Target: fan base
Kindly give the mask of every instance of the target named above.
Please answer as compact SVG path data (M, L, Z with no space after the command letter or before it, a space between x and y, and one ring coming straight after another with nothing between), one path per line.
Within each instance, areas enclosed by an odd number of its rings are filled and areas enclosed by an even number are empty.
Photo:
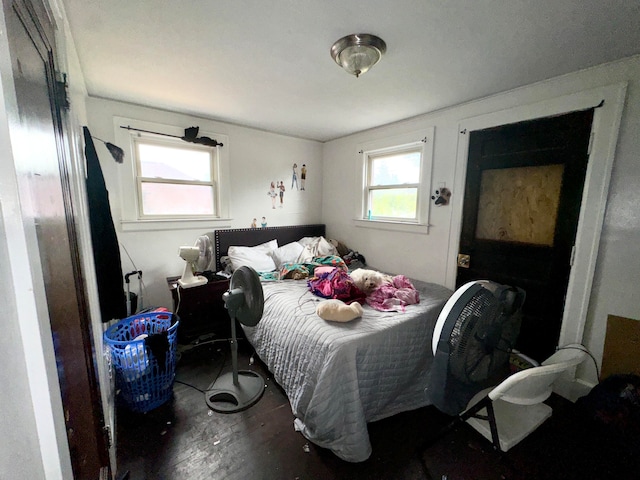
M232 413L241 411L250 407L260 399L265 389L265 382L262 376L255 372L248 370L238 371L238 385L234 385L232 372L227 373L219 377L209 388L205 393L205 399L207 404L212 410L222 413Z
M208 283L207 277L200 276L193 276L189 279L183 280L182 278L178 280L178 284L183 288L189 288L203 285Z

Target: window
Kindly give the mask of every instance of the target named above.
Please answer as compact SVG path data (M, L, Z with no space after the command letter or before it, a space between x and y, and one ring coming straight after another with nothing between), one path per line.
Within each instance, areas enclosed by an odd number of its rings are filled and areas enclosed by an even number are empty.
M118 170L120 178L120 188L121 225L123 231L139 231L193 228L209 229L229 227L229 178L228 137L222 134L200 130L200 136L208 136L225 145L221 147L213 147L185 142L181 138L184 134L184 127L167 125L121 117L114 117L113 121L116 144L125 148L124 164Z
M377 154L373 152L367 155L367 166L368 180L366 188L367 206L367 219L396 220L418 222L418 193L420 185L421 147L411 147L405 150L401 150L391 153Z
M217 190L216 165L217 149L213 147L204 147L188 144L179 140L180 143L143 137L137 137L135 141L136 167L136 182L138 197L139 218L156 217L180 217L217 216Z
M425 231L428 225L429 195L431 180L431 171L433 136L433 129L430 129L426 136L421 132L369 143L361 148L362 160L362 176L363 194L361 208L356 223L360 226L391 229L396 230Z

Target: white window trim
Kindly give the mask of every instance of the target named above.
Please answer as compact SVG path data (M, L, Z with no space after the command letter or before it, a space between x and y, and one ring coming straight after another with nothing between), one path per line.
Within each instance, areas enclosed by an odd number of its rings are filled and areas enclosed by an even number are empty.
M229 176L230 174L228 148L228 136L220 133L200 131L199 135L214 138L225 146L217 147L218 151L217 171L213 172L213 177L217 179L217 189L218 215L214 216L183 218L141 218L137 184L136 179L135 144L133 140L138 132L120 127L129 126L133 128L155 132L167 135L184 136L184 126L173 126L123 117L114 117L113 121L116 144L125 150L123 165L119 169L120 177L121 225L123 231L140 231L169 230L191 228L224 228L230 225L230 210L229 206L230 188Z
M429 230L430 203L429 201L431 188L435 126L418 131L365 143L358 146L359 161L357 179L359 179L359 187L361 192L360 201L355 212L354 225L358 227L405 232L428 234ZM411 220L406 221L384 218L368 218L367 211L367 174L368 156L372 153L379 154L395 151L413 146L421 146L422 150L421 161L421 175L419 186L417 212L417 221Z

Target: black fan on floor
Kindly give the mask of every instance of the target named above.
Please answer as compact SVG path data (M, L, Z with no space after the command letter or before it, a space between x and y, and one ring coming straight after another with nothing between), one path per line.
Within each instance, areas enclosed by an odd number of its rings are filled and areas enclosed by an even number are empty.
M221 376L213 382L205 393L205 400L211 409L218 412L227 413L237 412L250 407L260 399L265 389L265 382L261 374L248 370L238 371L236 327L236 319L244 325L255 326L262 317L264 300L263 292L259 277L255 270L247 266L243 266L236 270L231 277L229 290L222 295L231 320L231 331L232 371Z
M520 311L525 299L525 292L519 288L502 285L486 280L468 282L458 289L446 303L436 323L432 341L434 360L428 392L431 401L439 410L451 415L457 415L465 409L470 399L477 393L508 374L509 357L519 333L521 320Z

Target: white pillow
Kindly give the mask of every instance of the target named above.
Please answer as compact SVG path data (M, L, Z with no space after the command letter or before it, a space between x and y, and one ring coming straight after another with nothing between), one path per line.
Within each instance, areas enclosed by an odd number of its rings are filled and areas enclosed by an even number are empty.
M316 257L321 257L331 255L338 255L337 249L328 241L324 237L320 236L321 237L304 237L298 241L304 246L304 249L299 256L299 262L304 263L310 262Z
M299 243L304 247L318 243L321 237L317 236L318 237L304 237L298 240L298 244Z
M259 245L252 247L247 247L266 253L270 253L278 248L278 244L277 239L274 239Z
M293 263L297 262L300 255L304 248L300 243L296 242L292 242L290 243L278 248L270 253L278 269L282 268L283 264L288 263Z
M317 256L339 255L338 254L336 247L323 237L320 237L317 248Z
M228 255L231 261L232 268L233 272L242 266L249 266L253 268L258 272L267 272L275 270L276 266L270 253L277 249L277 241L275 239L254 247L238 246L230 246L228 249Z

